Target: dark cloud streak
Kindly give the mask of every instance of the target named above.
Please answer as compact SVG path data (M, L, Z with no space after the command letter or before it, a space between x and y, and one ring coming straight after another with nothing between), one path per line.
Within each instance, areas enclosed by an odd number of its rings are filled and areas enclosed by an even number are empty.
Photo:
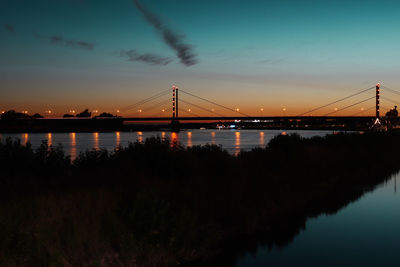
M149 53L141 54L139 53L135 50L129 50L127 51L123 50L120 52L120 56L125 57L127 57L129 61L136 61L148 63L152 65L167 65L172 62L172 59L168 58L169 57L164 57Z
M133 0L135 4L137 9L142 13L147 21L152 25L160 32L165 43L176 52L177 55L180 60L180 62L186 66L190 66L197 63L196 56L193 51L192 45L184 43L183 36L176 33L171 29L166 26L157 16L147 9L140 4L139 0Z
M59 35L47 36L43 36L36 34L35 36L40 39L44 39L48 40L51 44L58 45L62 45L70 47L74 47L89 50L93 50L94 48L94 44L92 43L87 42L78 40L68 40Z
M4 26L8 33L14 35L15 33L15 26L11 24L5 24Z

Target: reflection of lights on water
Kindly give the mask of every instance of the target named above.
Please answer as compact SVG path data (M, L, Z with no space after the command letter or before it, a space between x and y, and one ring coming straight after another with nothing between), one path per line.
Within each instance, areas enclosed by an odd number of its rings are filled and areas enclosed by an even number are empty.
M193 146L192 145L192 132L187 132L187 138L188 136L187 145L189 147Z
M139 131L138 133L137 131L138 138L137 136L137 141L140 143L144 142L143 141L143 133Z
M260 132L260 146L264 146L264 134L265 136L264 132Z
M171 138L170 143L171 147L173 147L177 145L179 140L179 134L175 132L172 132L171 134Z
M214 146L216 144L215 137L215 132L211 132L211 142Z
M162 132L161 135L162 140L165 140L166 138L166 133L164 132Z
M29 137L28 133L24 133L23 135L22 133L22 144L25 145L28 143L29 139Z
M115 134L116 134L116 148L119 148L120 144L120 132L117 131Z
M50 133L48 133L47 137L48 141L48 145L49 147L52 146L52 134Z
M70 150L71 160L75 160L77 155L76 140L76 135L73 131L71 134L70 132L70 145L71 149Z
M235 132L235 156L237 156L240 152L240 142L241 144L240 140L241 142L240 137L240 132Z
M99 150L99 133L95 132L96 133L93 133L94 140L94 144L93 148L96 150Z
M281 135L286 136L287 134L285 131L281 133Z

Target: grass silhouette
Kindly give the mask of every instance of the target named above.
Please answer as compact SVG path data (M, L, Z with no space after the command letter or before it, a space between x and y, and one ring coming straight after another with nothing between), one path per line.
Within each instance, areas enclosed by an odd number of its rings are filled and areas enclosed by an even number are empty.
M28 143L25 147L17 140L6 139L0 142L0 265L44 266L63 265L87 265L172 266L180 264L205 265L233 265L237 256L248 250L253 250L260 244L271 246L283 246L289 243L305 224L306 218L325 213L334 213L398 171L400 166L396 159L400 149L399 134L389 133L339 134L323 137L303 138L296 134L276 137L265 147L241 153L236 157L215 145L183 147L158 138L148 138L143 143L135 142L114 151L94 150L83 152L72 162L60 147L48 146L45 142L35 151Z

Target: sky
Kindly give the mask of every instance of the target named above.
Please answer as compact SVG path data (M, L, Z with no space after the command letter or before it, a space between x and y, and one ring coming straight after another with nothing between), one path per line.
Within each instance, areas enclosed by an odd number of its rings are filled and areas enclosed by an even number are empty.
M0 0L0 109L43 113L47 110L58 116L73 110L88 109L115 113L118 109L122 115L162 115L169 112L171 93L145 105L128 108L141 100L177 85L180 89L250 115L296 115L348 95L373 86L378 82L392 89L400 90L400 30L400 3L396 1L357 1L227 0L118 0L113 1L93 0ZM371 90L349 101L322 109L317 115L321 115L373 96L375 91ZM228 111L181 93L181 99L228 116ZM213 115L193 105L180 102L181 115ZM374 99L342 111L336 115L350 115L374 106ZM381 91L389 98L400 102L399 96ZM390 108L394 103L382 100L383 105Z

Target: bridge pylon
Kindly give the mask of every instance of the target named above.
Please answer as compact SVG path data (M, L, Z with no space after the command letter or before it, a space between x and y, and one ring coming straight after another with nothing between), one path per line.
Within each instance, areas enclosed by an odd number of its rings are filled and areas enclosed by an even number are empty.
M178 101L178 93L179 89L176 85L172 86L172 95L173 93L172 101L172 112L171 131L173 132L179 132L180 130L179 116Z
M376 118L379 119L380 117L380 83L377 83L376 86Z

